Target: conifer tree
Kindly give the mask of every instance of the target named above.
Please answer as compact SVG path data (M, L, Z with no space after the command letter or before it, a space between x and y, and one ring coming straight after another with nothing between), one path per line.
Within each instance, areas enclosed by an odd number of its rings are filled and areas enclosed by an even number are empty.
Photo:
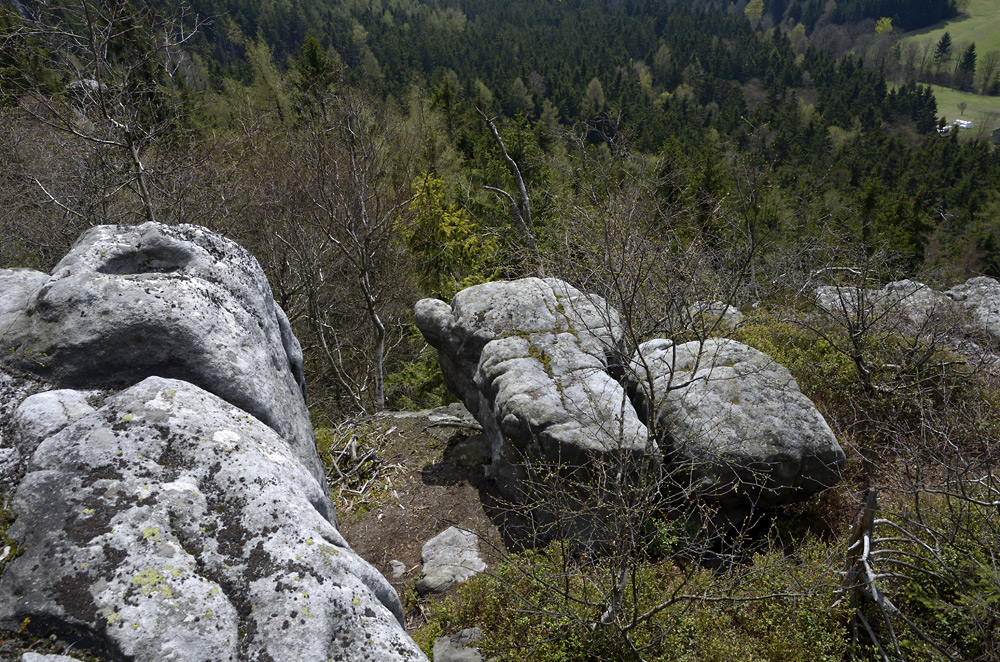
M975 50L975 45L973 42L963 51L956 70L955 83L956 87L963 89L971 87L975 73L977 56Z
M951 55L952 42L951 37L949 32L945 32L936 45L934 58L935 64L939 67L950 59Z

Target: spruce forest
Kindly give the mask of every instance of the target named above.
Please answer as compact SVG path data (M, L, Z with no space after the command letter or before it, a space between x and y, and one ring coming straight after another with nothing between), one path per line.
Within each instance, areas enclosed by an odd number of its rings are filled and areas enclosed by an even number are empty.
M1000 428L997 338L972 331L961 314L912 316L905 299L878 299L884 285L908 279L942 292L977 276L1000 277L1000 50L956 36L924 42L910 33L962 17L971 3L958 0L248 0L0 0L0 266L51 270L85 228L100 224L189 223L205 226L242 244L259 260L304 349L310 412L329 463L346 435L378 449L378 412L434 408L452 402L434 352L414 327L414 302L427 296L446 300L473 284L528 276L557 277L609 301L621 314L630 349L654 336L687 341L724 333L698 309L699 302L720 302L742 310L746 320L726 333L785 365L828 422L848 457L841 484L803 503L757 515L736 531L707 527L686 497L662 488L655 506L632 513L635 544L608 554L584 552L561 540L498 549L489 571L440 598L403 594L411 633L430 657L435 637L480 626L483 659L699 661L1000 660L1000 484L996 466ZM963 116L973 127L955 128L934 94L941 87L975 96L997 112ZM392 499L392 484L344 504L341 517L362 519L374 503ZM880 565L859 571L875 543ZM834 304L818 304L817 291L833 292Z

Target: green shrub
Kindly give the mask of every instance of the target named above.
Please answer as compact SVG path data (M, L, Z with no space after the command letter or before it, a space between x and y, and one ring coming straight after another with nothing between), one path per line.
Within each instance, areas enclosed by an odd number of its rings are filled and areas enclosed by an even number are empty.
M643 659L652 662L732 662L751 661L800 662L840 662L851 659L846 634L847 612L832 606L838 598L840 551L837 546L809 538L802 542L791 559L776 549L724 570L711 571L680 560L639 563L621 613L641 614L672 596L692 596L678 599L648 619L633 625L600 625L596 586L611 577L606 564L567 557L562 546L554 542L543 550L514 555L493 566L491 574L479 576L460 586L456 596L427 605L428 624L415 635L429 653L434 637L477 625L485 634L480 646L485 658L554 662L623 662Z
M426 345L414 360L404 363L398 371L386 375L384 382L388 402L391 409L398 410L417 410L442 406L457 401L456 397L447 389L440 366L436 350Z

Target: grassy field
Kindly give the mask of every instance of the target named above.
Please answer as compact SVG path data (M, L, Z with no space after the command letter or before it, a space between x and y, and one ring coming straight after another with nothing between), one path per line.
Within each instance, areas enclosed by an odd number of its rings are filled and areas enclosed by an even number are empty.
M975 123L975 128L968 130L963 130L962 134L976 136L980 134L980 128L984 129L986 133L990 133L995 129L1000 127L1000 97L983 96L959 91L936 85L932 86L937 102L939 116L944 117L949 124L956 119L970 120ZM963 115L960 111L958 104L963 101L967 104Z
M975 42L977 54L982 54L990 50L1000 50L1000 0L969 0L968 6L963 14L954 19L931 26L922 30L907 33L905 38L916 40L921 43L929 40L936 43L946 30L951 33L954 54L959 54L961 45Z
M956 18L904 35L904 40L912 40L922 44L927 42L936 43L946 31L950 33L953 45L952 52L955 58L970 43L975 43L978 56L990 50L1000 50L1000 0L969 0L966 10ZM1000 127L1000 97L982 96L932 84L938 107L938 115L944 117L949 124L956 119L972 120L976 128L962 131L963 135L973 137L987 134ZM967 105L963 114L958 106L962 101Z

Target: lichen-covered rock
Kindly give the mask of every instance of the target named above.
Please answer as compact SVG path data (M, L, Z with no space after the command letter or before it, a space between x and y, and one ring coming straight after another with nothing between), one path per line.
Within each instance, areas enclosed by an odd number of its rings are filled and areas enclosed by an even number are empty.
M28 302L37 292L48 279L48 274L28 269L0 269L0 324L0 336L4 335L17 321L23 315Z
M0 369L0 507L7 503L10 496L23 475L25 469L26 457L18 450L16 443L19 437L15 414L20 404L31 395L51 387L42 382L25 376L17 376ZM5 531L0 530L0 555L4 548ZM0 308L6 296L0 291ZM4 560L0 560L0 573L5 565Z
M889 283L880 288L866 288L823 286L816 289L816 303L822 309L837 318L857 318L861 312L867 316L869 325L877 322L894 324L900 329L919 333L929 322L946 318L957 311L953 301L946 294L936 291L917 281L902 280Z
M832 431L811 401L802 394L789 371L761 352L733 340L713 339L676 345L663 339L641 344L630 365L630 390L644 419L654 425L666 458L693 478L697 491L738 516L752 507L762 508L798 501L839 481L846 459Z
M416 582L416 589L421 595L445 591L456 582L462 582L486 569L486 564L479 556L478 538L475 533L454 527L450 527L422 545L423 576Z
M126 387L152 375L181 379L202 387L257 417L289 442L296 455L318 481L324 477L304 400L301 352L284 315L274 301L265 276L256 260L241 246L201 227L147 223L137 226L98 226L87 231L44 281L36 272L6 272L1 281L19 282L16 294L5 293L0 310L0 359L7 366L40 376L60 388ZM332 518L331 503L316 504Z
M626 461L630 455L657 458L656 445L649 442L646 430L628 401L623 387L608 373L616 363L623 336L618 314L601 298L584 294L558 279L527 278L522 280L486 283L458 292L451 305L429 298L416 303L416 323L428 342L437 349L448 388L458 395L481 424L493 451L490 473L507 497L519 499L526 476L522 468L526 458L568 467L585 466L594 461Z
M45 437L23 440L24 447L37 447L12 504L18 518L8 533L25 548L0 577L0 628L15 628L28 617L32 626L78 636L118 659L203 661L248 660L381 660L425 659L402 628L399 598L386 581L350 549L331 522L314 508L325 490L284 440L254 417L191 383L152 376L110 398L97 410L77 409L72 421L55 433L29 418L45 411L44 407L21 407L21 435Z
M986 335L995 342L1000 341L1000 282L992 278L986 277L977 277L967 281L948 290L944 294L959 304L969 314L971 325L974 330Z
M0 504L11 507L17 521L0 518L0 628L58 634L78 647L123 660L425 660L403 628L400 600L387 581L350 549L337 530L304 399L301 350L256 261L241 247L200 227L146 224L136 227L98 227L87 232L50 276L26 270L0 270Z

